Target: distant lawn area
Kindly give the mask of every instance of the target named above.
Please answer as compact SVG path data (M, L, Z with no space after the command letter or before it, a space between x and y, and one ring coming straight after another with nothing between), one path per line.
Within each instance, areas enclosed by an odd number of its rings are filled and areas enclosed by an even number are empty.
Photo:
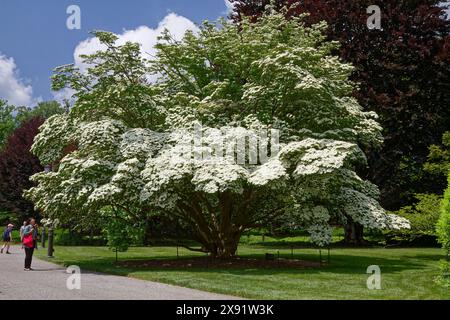
M205 261L205 267L185 268L174 268L154 267L150 268L132 267L127 268L115 264L115 253L104 247L57 247L55 253L56 258L50 261L64 265L78 265L83 270L95 271L154 281L202 290L254 299L450 299L450 290L438 286L434 281L438 271L438 261L444 257L443 252L435 248L397 248L393 249L377 248L332 248L331 253L331 265L311 268L257 268L253 267L233 268L208 268ZM148 248L131 248L127 253L119 253L119 261L161 259L177 259L177 247L150 247ZM240 257L264 259L265 253L277 254L278 249L271 245L267 247L259 245L240 245L238 253ZM382 273L382 290L367 290L366 282L369 276L366 272L369 265L379 265ZM318 249L296 249L293 254L295 259L319 261ZM198 257L203 255L179 248L180 259ZM291 258L291 249L285 246L280 252L281 258ZM45 259L46 250L38 250L38 256Z

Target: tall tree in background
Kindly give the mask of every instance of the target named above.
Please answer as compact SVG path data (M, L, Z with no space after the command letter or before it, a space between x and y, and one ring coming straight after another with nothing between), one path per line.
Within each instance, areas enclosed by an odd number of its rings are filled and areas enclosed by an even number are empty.
M0 208L15 213L19 216L23 217L34 214L33 204L22 197L23 191L33 186L29 179L30 176L43 170L38 158L31 154L30 150L35 136L37 135L39 127L43 124L44 118L34 118L27 121L14 131L8 139L4 148L0 153Z
M425 171L433 175L437 176L446 177L450 172L450 131L443 134L442 145L434 145L430 146L430 152L428 157L428 161L424 167Z
M57 101L52 101L40 102L34 107L8 105L8 102L0 99L0 151L3 148L12 132L27 121L33 118L40 117L46 119L56 114L61 114L67 111L67 107L62 107Z
M380 121L384 129L385 142L381 152L368 151L370 168L367 177L381 188L383 205L389 209L396 209L410 200L410 194L421 192L432 192L440 194L445 187L445 180L427 179L422 170L430 145L439 143L443 133L450 127L450 66L449 62L450 24L446 19L444 9L439 7L440 0L389 0L383 1L363 0L277 0L272 2L275 9L280 10L284 7L288 7L287 17L307 13L311 14L307 20L310 24L325 20L329 25L327 32L329 40L335 40L340 42L339 56L346 62L352 63L356 68L351 78L360 84L360 90L354 92L360 104L368 110L376 111L381 117ZM231 18L238 22L246 16L256 20L266 8L270 0L230 0L236 6ZM382 17L382 30L369 30L367 26L367 7L375 4L381 8Z
M28 107L21 107L15 108L17 114L15 118L17 123L23 123L33 118L38 117L42 118L47 119L54 115L58 114L62 114L67 111L61 105L61 104L56 101L47 101L38 103L36 107L32 108Z
M439 7L440 1L432 0L389 0L383 1L361 0L230 0L236 7L231 16L237 23L248 16L255 22L270 2L275 10L289 9L286 13L287 18L309 12L307 23L312 24L324 20L329 24L327 32L328 40L338 41L341 45L338 54L346 62L352 63L356 67L350 79L360 84L360 90L353 93L360 103L366 110L376 111L380 116L380 122L384 130L385 141L381 150L366 149L370 169L363 175L381 188L381 204L388 209L395 210L407 203L413 201L412 195L418 193L432 193L441 194L445 186L445 179L438 179L425 173L422 167L427 158L429 145L440 143L441 136L450 126L450 66L449 62L450 26L443 8ZM369 30L367 26L367 7L376 4L381 8L382 17L382 30ZM360 226L356 224L348 224L346 230L346 242L361 242L363 234Z
M6 101L0 99L0 150L2 149L9 135L14 131L15 125L15 120L13 116L14 107L13 106L9 106Z
M20 216L25 216L34 213L32 204L28 201L22 198L22 193L24 189L30 188L32 184L29 180L30 176L43 170L36 158L30 152L30 148L41 124L46 119L54 115L64 113L66 110L56 101L41 102L35 108L9 106L6 101L0 100L0 211L13 212Z

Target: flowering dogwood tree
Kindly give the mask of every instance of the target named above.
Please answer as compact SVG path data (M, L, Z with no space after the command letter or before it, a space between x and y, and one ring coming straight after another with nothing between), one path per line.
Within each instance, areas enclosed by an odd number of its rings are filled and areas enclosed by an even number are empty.
M115 45L116 36L101 31L96 33L106 50L84 58L91 66L85 74L71 66L61 67L53 80L56 88L70 87L76 91L77 102L69 115L54 116L43 125L32 149L44 163L57 163L55 172L37 174L32 178L38 185L25 194L51 219L77 221L81 224L101 218L105 211L117 211L124 223L148 219L153 215L168 215L190 227L193 239L201 244L201 250L221 259L234 256L242 233L251 228L265 225L270 220L283 216L293 226L309 230L314 243L323 246L330 242L332 227L351 219L371 229L406 228L410 225L405 219L385 213L377 202L378 190L376 186L360 178L355 171L367 161L359 146L379 145L382 141L375 113L364 112L350 93L356 87L347 79L353 67L342 63L330 53L337 45L323 40L324 23L305 28L299 17L287 22L281 14L268 13L256 23L244 22L238 27L223 20L220 29L210 23L203 24L198 33L188 32L182 41L175 41L167 31L161 36L156 57L151 62L142 58L138 46L129 43L120 47ZM64 156L67 145L76 145L76 150ZM265 149L273 151L267 159L261 156ZM258 141L258 147L251 152L251 141ZM275 131L279 140L275 149ZM150 84L149 79L157 77L157 81Z

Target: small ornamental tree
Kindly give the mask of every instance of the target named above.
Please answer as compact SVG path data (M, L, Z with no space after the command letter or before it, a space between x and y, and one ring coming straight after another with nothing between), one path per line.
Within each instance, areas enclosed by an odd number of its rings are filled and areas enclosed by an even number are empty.
M32 149L44 163L51 163L62 157L64 148L71 143L77 146L76 151L64 156L54 173L34 175L33 180L39 185L25 193L49 218L63 220L76 218L81 224L96 218L104 207L126 214L127 221L144 221L155 215L170 215L192 230L192 238L202 245L199 250L221 258L234 257L242 233L249 229L265 225L274 218L282 215L291 221L292 226L308 229L315 244L323 246L330 242L332 226L345 223L348 218L370 229L409 228L408 220L386 213L377 202L378 187L356 175L356 168L366 165L366 158L358 145L368 146L381 144L380 127L373 112L364 112L350 93L356 88L348 79L353 68L331 55L337 44L324 41L325 23L305 27L300 17L288 21L280 14L266 14L256 23L243 23L239 28L223 20L220 28L210 23L203 24L197 34L188 31L182 41L175 41L167 31L161 36L155 61L146 61L140 57L139 47L130 43L117 47L115 35L103 32L96 33L105 50L84 58L92 65L84 75L70 65L60 69L54 78L57 88L68 86L77 91L77 101L70 114L51 118L43 125ZM152 84L147 82L149 72L157 75L158 81ZM259 141L259 149L250 151L251 141ZM269 159L264 160L264 147L271 151Z
M102 219L104 222L104 231L106 234L108 247L116 253L116 263L118 259L118 252L126 252L130 246L142 243L144 232L143 226L136 223L130 222L130 219L127 213L119 210L112 211L108 209L101 210L103 214Z

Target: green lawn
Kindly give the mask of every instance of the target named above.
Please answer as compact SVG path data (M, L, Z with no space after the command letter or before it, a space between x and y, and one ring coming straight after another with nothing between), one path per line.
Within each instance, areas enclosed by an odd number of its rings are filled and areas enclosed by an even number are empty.
M320 268L306 269L211 269L205 268L174 270L161 268L149 270L118 267L114 264L115 254L106 248L100 247L56 247L54 262L66 265L78 265L84 270L98 271L187 287L208 291L257 299L450 299L450 291L435 284L433 280L438 271L438 262L443 256L442 251L434 248L394 249L375 248L365 249L331 249L331 265ZM151 248L132 248L126 253L120 253L120 260L161 259L176 259L176 247L153 247ZM382 290L368 290L366 286L367 275L366 270L369 265L379 265L382 273ZM258 246L243 245L239 249L239 256L263 257L266 252L276 253L275 249ZM318 260L318 251L314 249L296 249L295 258L310 260ZM180 255L185 258L200 255L180 248ZM284 249L280 251L282 257L290 257L290 249ZM38 256L45 257L45 250L38 250Z

